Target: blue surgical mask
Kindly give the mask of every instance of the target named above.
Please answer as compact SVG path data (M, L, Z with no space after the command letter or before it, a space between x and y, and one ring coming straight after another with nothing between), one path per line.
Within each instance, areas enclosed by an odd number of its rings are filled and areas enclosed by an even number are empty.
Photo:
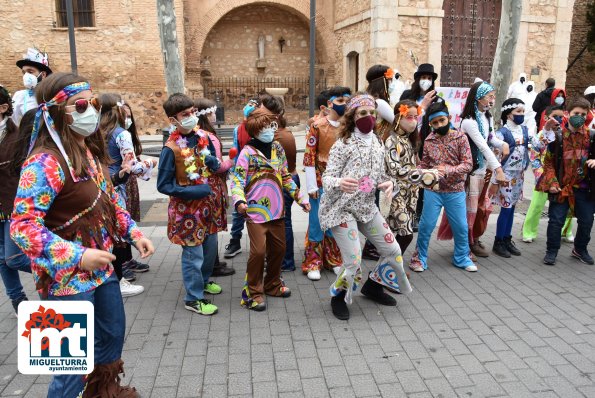
M275 133L275 129L271 128L272 127L267 127L261 131L257 138L260 141L264 143L270 143L273 141Z
M513 115L513 121L516 125L520 125L523 124L525 116L526 115Z

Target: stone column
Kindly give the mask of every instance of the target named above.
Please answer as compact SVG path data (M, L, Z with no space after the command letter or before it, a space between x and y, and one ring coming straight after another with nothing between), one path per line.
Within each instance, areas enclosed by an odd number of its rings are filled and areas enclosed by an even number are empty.
M368 54L368 58L371 62L370 66L373 64L385 64L394 67L397 63L397 49L399 25L398 14L398 0L371 0L371 8L370 13L371 17L370 26L370 48Z
M552 74L556 80L556 87L565 87L566 83L566 71L568 64L568 57L572 24L572 20L574 4L574 0L558 0L556 26L553 43Z

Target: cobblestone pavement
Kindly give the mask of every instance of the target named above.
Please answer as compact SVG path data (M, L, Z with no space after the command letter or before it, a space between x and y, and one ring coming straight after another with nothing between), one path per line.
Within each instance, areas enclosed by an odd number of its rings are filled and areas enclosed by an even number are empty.
M268 298L268 311L261 313L249 312L239 305L247 254L246 250L232 260L237 275L215 279L223 286L223 293L212 298L220 312L212 317L204 317L184 310L179 247L169 244L162 223L158 217L142 224L144 232L154 241L158 251L150 260L151 271L138 276L138 283L146 287L145 293L124 300L127 317L126 339L123 357L126 363L126 382L131 382L144 397L166 398L171 397L366 397L595 397L595 267L584 265L570 258L571 244L563 244L556 267L542 266L547 219L542 221L540 238L533 244L516 243L523 253L521 258L503 259L493 256L481 260L479 273L467 273L450 265L452 242L431 241L429 271L411 276L415 291L407 296L397 296L398 307L381 307L356 293L349 322L336 321L330 310L329 286L334 276L324 271L321 281L311 282L298 271L283 275L293 294L289 299ZM10 303L2 292L0 302L0 397L45 397L49 376L21 376L17 371L16 324ZM307 217L294 206L296 261L301 262ZM160 200L152 182L141 184L141 199ZM490 247L495 227L493 216L484 240ZM34 297L32 279L23 274L28 297ZM230 235L220 234L219 250L222 254ZM518 236L523 216L517 215L514 233ZM248 247L245 235L241 246ZM373 262L365 262L368 271ZM409 259L411 247L404 257Z
M165 227L145 227L145 231L156 244L157 252L150 260L151 271L139 276L138 282L147 289L144 294L126 299L127 335L123 357L126 363L126 381L137 387L143 397L214 397L237 396L272 397L357 397L372 396L395 397L526 397L595 397L595 268L580 264L569 257L571 246L564 243L556 267L541 266L544 247L543 238L530 245L519 242L523 257L506 260L493 256L481 260L479 273L467 273L450 266L451 242L431 241L430 270L413 276L414 292L407 296L397 296L397 308L381 307L356 293L349 322L339 322L331 315L328 289L333 275L324 272L321 281L311 282L298 271L283 274L293 293L289 299L268 298L268 311L261 313L250 312L240 307L239 301L247 255L246 250L232 260L237 275L216 279L223 286L223 294L213 297L220 313L210 318L184 310L179 247L171 245L165 235ZM16 323L10 303L3 295L0 307L0 396L44 397L49 377L20 375L17 370ZM305 230L305 216L296 219L296 259L300 262ZM25 276L27 292L33 298L33 283ZM229 236L223 233L219 247L221 252ZM368 270L374 264L366 262Z

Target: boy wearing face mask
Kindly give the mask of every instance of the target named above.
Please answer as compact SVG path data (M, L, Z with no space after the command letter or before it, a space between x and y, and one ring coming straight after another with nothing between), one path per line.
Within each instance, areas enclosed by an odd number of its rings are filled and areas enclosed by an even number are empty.
M492 251L498 256L509 258L513 255L520 256L520 252L512 240L512 230L515 207L518 201L522 200L523 192L524 173L529 164L529 133L527 127L523 126L525 115L525 105L522 100L515 98L509 98L502 104L501 117L503 126L495 133L497 138L508 144L510 153L500 159L508 184L497 184L494 176L492 176L489 196L492 197L492 203L500 206L501 210L498 219L495 239Z
M15 124L18 126L23 115L29 110L37 108L37 102L35 96L35 88L42 79L50 75L52 71L49 66L49 62L47 53L43 53L35 48L29 48L27 52L22 59L15 63L21 70L23 74L23 84L26 89L15 92L13 96L13 111L12 118Z
M264 296L289 297L291 293L281 278L281 266L286 252L283 189L307 212L311 209L306 197L302 195L287 169L287 161L283 148L274 138L277 127L276 116L266 108L258 108L251 113L246 122L246 128L252 139L247 143L239 154L232 178L231 187L232 197L236 211L245 216L250 242L250 250L244 287L242 293L241 305L248 309L256 311L264 311L266 307ZM263 281L266 256L267 271Z
M176 130L172 132L161 153L157 183L157 188L160 193L170 196L168 211L168 237L172 243L182 245L182 274L186 293L185 300L185 309L204 315L213 315L218 311L217 307L204 297L204 293L215 294L221 293L221 287L214 282L209 281L218 251L217 234L220 225L226 222L221 204L222 191L219 176L215 174L221 166L216 156L215 147L209 138L208 133L197 128L198 119L195 113L193 101L185 95L177 93L170 96L163 106L166 114Z
M309 128L306 135L306 148L303 163L306 173L306 183L312 209L309 215L309 220L304 259L302 266L302 271L311 280L319 280L321 276L320 272L322 268L337 272L340 268L342 262L339 250L330 230L323 234L321 229L318 214L319 204L324 192L322 185L322 176L326 168L330 150L335 142L340 125L339 119L343 116L346 104L351 95L351 90L347 87L336 86L328 90L328 99L326 108L327 116L319 117Z
M427 111L428 119L433 131L427 137L424 144L423 157L418 167L422 169L436 169L444 177L440 179L437 189L425 189L423 207L416 247L409 266L413 271L421 272L427 269L428 249L430 238L435 227L442 208L444 208L446 217L452 229L455 246L452 262L454 266L473 272L477 271L477 267L473 263L469 257L468 228L466 213L466 200L465 183L468 173L472 170L473 164L469 142L464 133L458 131L451 126L449 111L443 102L431 104Z
M587 249L593 224L593 216L595 212L595 177L591 168L595 165L594 159L592 137L589 130L585 126L586 118L590 108L589 102L583 98L570 100L566 108L568 112L568 121L562 125L561 133L548 147L544 160L544 172L538 184L537 189L550 194L549 217L547 232L547 250L543 262L547 265L554 265L560 246L562 227L569 209L577 219L577 232L571 256L586 264L593 265L594 261ZM550 119L546 127L546 132L556 125L555 119Z
M554 141L557 133L559 135L560 126L563 122L564 116L564 109L560 106L550 106L545 110L547 131L543 130L531 139L529 150L530 159L536 185L543 174L543 165L544 157L548 144ZM535 186L531 198L531 202L526 214L522 231L522 238L524 243L531 243L537 238L539 224L543 210L548 199L548 193L538 191ZM574 238L572 230L572 215L569 213L562 230L562 236L563 240L570 243L574 242ZM555 123L548 121L554 119ZM527 116L525 114L525 122Z

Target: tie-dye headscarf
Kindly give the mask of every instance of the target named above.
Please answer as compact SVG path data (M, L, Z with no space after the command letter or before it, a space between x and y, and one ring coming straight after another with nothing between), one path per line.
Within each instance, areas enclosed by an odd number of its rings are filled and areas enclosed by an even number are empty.
M32 151L39 134L41 119L43 117L49 133L65 160L67 164L72 177L75 182L77 182L81 179L75 175L73 166L65 150L61 141L60 136L56 129L55 124L49 113L49 107L61 104L67 101L71 97L83 91L91 90L91 85L87 82L78 82L67 86L55 95L51 100L39 104L35 117L29 148L29 153Z
M483 125L481 122L481 113L479 109L477 100L479 100L486 96L489 92L495 91L495 88L490 84L484 81L480 85L477 90L476 97L474 103L475 118L480 132L483 138L487 140L489 132L484 131ZM485 165L485 159L482 153L478 150L478 163L480 170Z

